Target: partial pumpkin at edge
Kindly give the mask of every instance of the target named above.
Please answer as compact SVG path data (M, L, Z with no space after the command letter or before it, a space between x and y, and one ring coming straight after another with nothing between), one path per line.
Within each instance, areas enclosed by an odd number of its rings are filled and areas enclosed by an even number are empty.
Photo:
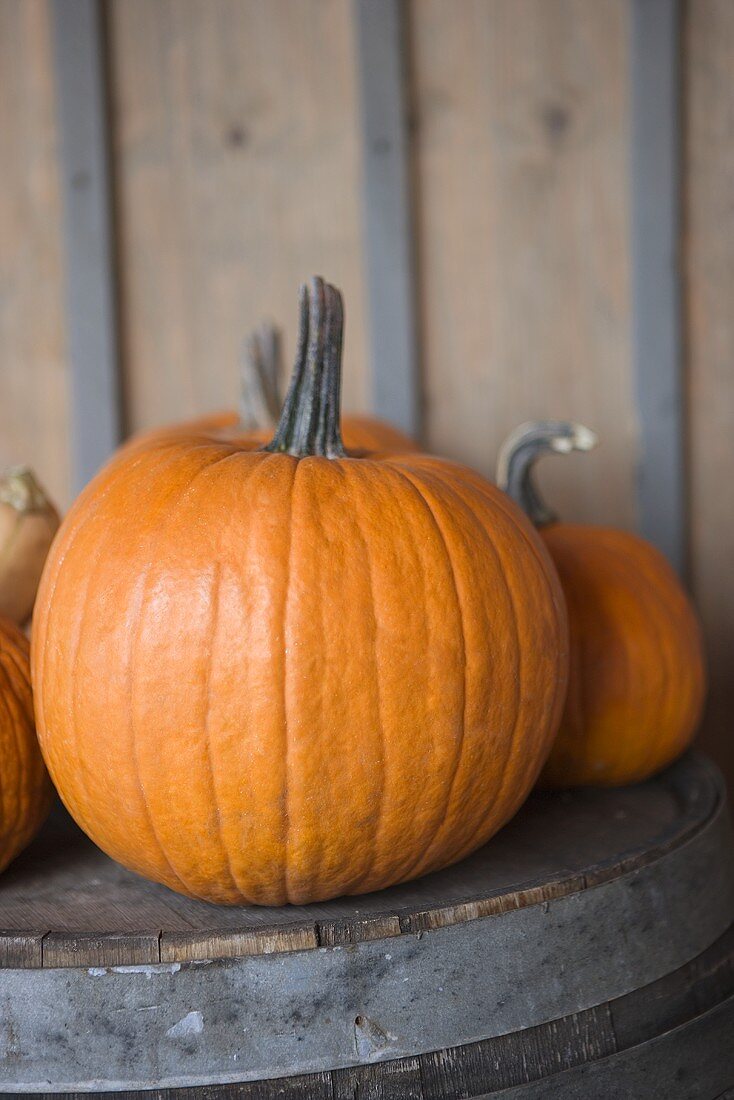
M568 694L560 729L541 777L541 785L556 787L583 785L615 786L642 781L666 767L685 751L695 736L705 698L705 666L701 630L693 607L666 558L646 540L623 530L559 522L541 499L533 478L534 465L543 454L590 449L596 442L594 435L580 425L558 420L522 425L503 445L498 465L497 482L536 524L557 568L568 606L570 634L570 668Z
M18 627L8 619L0 618L0 745L0 790L0 871L4 870L35 836L49 813L54 792L41 755L36 735L29 660L29 642Z

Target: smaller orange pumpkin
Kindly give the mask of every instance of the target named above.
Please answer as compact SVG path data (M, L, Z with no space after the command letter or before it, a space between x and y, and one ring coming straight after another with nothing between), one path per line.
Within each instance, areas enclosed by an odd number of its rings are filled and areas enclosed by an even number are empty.
M112 461L139 448L190 436L192 432L201 432L222 442L250 442L255 446L269 443L279 417L284 398L281 393L280 380L283 376L282 361L282 338L279 328L264 322L246 341L242 361L239 409L212 413L205 416L139 433L130 438L114 455ZM366 415L348 415L342 418L342 438L347 449L353 452L409 453L419 451L419 446L409 436L388 422Z
M47 816L52 800L52 786L43 762L35 731L29 660L29 644L25 636L10 620L0 618L0 695L2 699L0 710L0 865L0 872L23 850L36 833Z
M641 537L616 529L559 522L543 501L532 478L534 465L543 454L588 450L596 444L596 436L581 425L556 420L522 425L505 441L499 455L497 483L528 515L540 530L558 571L568 606L571 646L571 664L567 700L559 733L540 780L544 786L619 785L644 780L674 761L691 743L699 721L705 693L705 673L701 633L694 609L669 564L661 553Z

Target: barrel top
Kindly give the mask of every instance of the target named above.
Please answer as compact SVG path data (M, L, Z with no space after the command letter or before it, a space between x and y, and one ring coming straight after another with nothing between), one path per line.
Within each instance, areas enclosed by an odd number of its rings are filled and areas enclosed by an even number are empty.
M222 907L188 899L125 870L98 850L60 809L56 811L34 842L0 878L0 966L127 965L310 949L416 933L546 902L606 882L657 861L704 827L724 804L723 785L717 769L702 755L692 752L662 774L642 784L626 788L534 793L513 821L475 855L443 871L378 893L305 906L265 907Z

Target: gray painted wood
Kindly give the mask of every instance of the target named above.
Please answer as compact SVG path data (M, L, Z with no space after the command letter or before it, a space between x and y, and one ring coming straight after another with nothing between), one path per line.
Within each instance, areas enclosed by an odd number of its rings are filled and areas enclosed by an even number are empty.
M435 897L439 926L399 934L389 925L387 938L320 946L314 944L235 958L128 965L112 961L124 958L122 937L111 937L114 954L99 936L84 967L79 950L57 934L47 937L56 955L44 967L18 965L0 971L0 993L6 1028L0 1031L0 1087L6 1089L83 1088L179 1087L313 1073L415 1057L553 1023L550 1033L532 1039L539 1058L549 1058L555 1043L577 1042L590 1057L605 1057L612 1034L601 1017L573 1019L691 963L724 933L734 918L734 870L730 827L720 786L689 760L687 792L680 790L681 835L676 843L659 831L659 816L650 805L648 841L635 853L627 853L616 874L589 872L590 881L599 883L556 898L535 894L531 904L516 890L517 908L504 908L493 915L472 917L468 906L457 921ZM712 964L702 965L697 980L709 997L727 989L711 979ZM629 1031L646 1018L644 1004L635 1017L629 1006L618 1009ZM133 935L138 958L146 958L156 936ZM123 892L113 900L121 910L126 900Z
M406 119L402 0L353 0L357 41L358 70L361 94L364 189L363 194L364 246L367 267L369 335L374 412L415 436L420 431L414 283L414 266Z
M680 143L679 0L633 0L631 58L632 90L631 122L632 210L632 263L633 355L641 438L641 452L637 488L640 531L663 551L682 577L686 571L686 491L684 457L684 400L679 267L680 194L679 171Z
M53 0L54 49L61 142L61 177L64 217L68 349L71 365L72 441L72 473L75 489L79 491L119 443L121 423L118 376L110 187L105 111L104 56L100 0Z
M583 1096L585 1100L607 1100L611 1089L624 1082L628 1089L634 1080L635 1091L613 1095L669 1098L697 1096L725 1100L720 1085L731 1080L734 1047L724 1041L731 1026L734 990L734 925L729 931L689 964L621 998L547 1023L458 1047L441 1049L427 1054L311 1074L194 1088L185 1094L215 1100L266 1100L325 1097L329 1100L436 1100L497 1095L544 1096ZM144 1093L153 1100L183 1100L181 1090L156 1089ZM81 1097L89 1094L47 1093L44 1098ZM116 1093L128 1100L137 1100L141 1093Z

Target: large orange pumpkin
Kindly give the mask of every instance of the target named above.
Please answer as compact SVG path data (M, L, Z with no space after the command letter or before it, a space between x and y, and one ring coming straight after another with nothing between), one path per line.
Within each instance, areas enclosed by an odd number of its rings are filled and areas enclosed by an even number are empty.
M261 450L195 433L143 449L102 471L77 502L62 527L43 578L34 622L33 666L41 746L58 790L75 819L107 853L134 870L189 895L225 903L301 903L378 889L441 867L477 849L514 814L537 778L556 732L567 681L566 613L556 574L541 541L521 511L477 473L425 454L349 457L338 432L342 301L337 291L316 279L302 291L300 340L293 379L273 442Z
M619 785L643 780L675 760L692 741L700 716L706 689L701 633L694 609L665 557L644 539L624 531L596 526L562 523L547 509L533 481L533 466L542 454L586 450L595 444L595 436L583 426L567 422L549 421L521 426L503 445L499 462L497 483L522 507L539 528L557 568L568 605L571 645L571 662L568 697L559 733L542 776L543 784L553 786L590 785Z
M0 625L0 872L27 846L48 814L52 798L52 787L40 753L35 731L27 638L11 621L3 618Z
M156 428L133 435L116 453L113 459L165 439L184 437L201 431L210 432L223 441L249 442L255 444L266 444L272 436L282 401L280 393L282 335L275 326L264 324L246 341L241 372L241 397L239 410L217 412L188 421ZM343 442L348 449L397 453L419 451L413 439L390 423L371 416L353 414L343 417L341 425Z

